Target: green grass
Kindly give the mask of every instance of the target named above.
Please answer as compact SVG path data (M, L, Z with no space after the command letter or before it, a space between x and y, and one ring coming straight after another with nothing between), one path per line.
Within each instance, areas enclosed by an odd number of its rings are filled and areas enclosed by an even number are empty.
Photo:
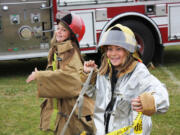
M36 97L36 83L31 83L27 85L25 81L27 77L36 66L40 70L44 70L46 65L46 58L43 59L34 59L27 61L0 61L0 135L42 135L42 133L39 129L40 111L40 104L43 100ZM170 106L169 110L166 114L160 115L155 115L152 117L153 121L153 126L151 135L179 135L180 133L180 89L179 85L177 85L161 67L157 67L154 69L149 71L153 74L164 83L166 84L169 93L170 99ZM176 78L180 81L180 46L175 47L170 47L166 48L164 59L164 65L167 69L173 73Z
M40 70L44 70L46 64L46 60L44 59L33 59L35 60L25 61L10 61L0 62L0 72L1 70L0 79L0 135L40 135L42 134L39 129L40 113L40 107L39 107L42 99L38 99L36 96L36 84L34 83L27 84L25 81L27 77L36 66Z
M153 124L152 135L179 135L180 133L180 126L179 128L180 123L179 118L180 120L180 100L179 102L180 94L180 87L173 83L173 81L169 79L168 75L163 72L161 68L160 70L159 68L152 71L151 72L155 75L164 83L165 83L169 93L170 103L170 107L167 113L162 115L155 115L151 118L153 118ZM179 71L180 73L180 68Z
M153 126L151 135L180 135L180 111L180 84L178 85L172 80L166 72L164 72L163 68L159 67L158 67L154 70L150 70L152 74L154 74L161 82L165 83L169 93L170 103L170 107L167 113L162 115L154 115L152 118L153 122ZM165 50L164 61L163 66L166 67L167 70L171 71L177 80L180 81L180 46L174 46L172 47L167 47Z

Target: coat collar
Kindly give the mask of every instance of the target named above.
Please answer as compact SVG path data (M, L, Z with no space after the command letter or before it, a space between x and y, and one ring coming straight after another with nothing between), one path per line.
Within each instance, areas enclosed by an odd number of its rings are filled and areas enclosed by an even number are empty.
M57 48L58 53L63 53L72 49L73 49L72 41L70 40L68 40L60 43L56 43L54 44Z
M134 70L138 62L139 61L133 61L131 65L123 72L120 73L118 77L122 77L122 76L131 72Z

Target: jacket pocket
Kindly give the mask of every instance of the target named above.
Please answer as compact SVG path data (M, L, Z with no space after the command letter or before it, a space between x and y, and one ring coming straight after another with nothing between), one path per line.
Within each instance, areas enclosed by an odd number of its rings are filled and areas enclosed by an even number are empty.
M120 116L124 117L128 115L130 110L131 110L131 106L130 102L129 102L123 98L122 99L118 100L120 99L117 99L114 107L116 108L114 108L115 110L115 115L117 115L117 117L122 117Z

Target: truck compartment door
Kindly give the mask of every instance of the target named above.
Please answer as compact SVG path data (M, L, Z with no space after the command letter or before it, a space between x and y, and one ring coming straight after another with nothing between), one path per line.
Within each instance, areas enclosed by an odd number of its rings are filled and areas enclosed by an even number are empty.
M168 34L169 40L173 40L180 39L180 4L170 4L168 7L169 12L168 13L169 21L168 26L169 24L168 29Z
M90 10L86 11L71 11L81 16L85 24L85 33L82 40L80 42L80 48L95 47L97 46L96 38L95 21L95 14L94 10Z

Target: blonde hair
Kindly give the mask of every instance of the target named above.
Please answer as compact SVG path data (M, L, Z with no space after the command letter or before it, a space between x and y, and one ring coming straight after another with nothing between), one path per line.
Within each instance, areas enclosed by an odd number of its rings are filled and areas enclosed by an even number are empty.
M100 75L103 75L108 74L111 79L112 77L112 66L107 56L107 46L104 46L103 48L104 52L102 56L102 61L99 71ZM117 77L120 77L120 74L125 72L132 63L134 60L135 62L135 60L130 52L125 49L124 49L126 53L125 53L126 55L124 59L123 60L122 64L115 68L118 72L117 75Z
M53 36L50 42L51 46L52 48L53 46L56 42L56 33L54 32Z

